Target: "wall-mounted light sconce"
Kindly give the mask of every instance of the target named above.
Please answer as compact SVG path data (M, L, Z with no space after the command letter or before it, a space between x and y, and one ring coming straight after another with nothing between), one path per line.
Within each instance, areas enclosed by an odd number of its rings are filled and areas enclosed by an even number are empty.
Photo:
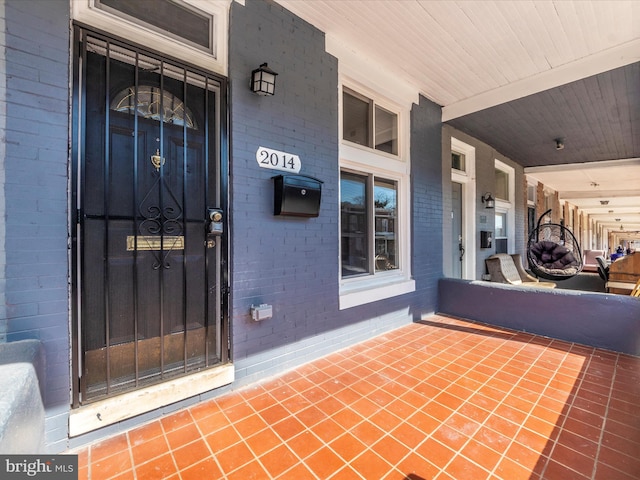
M251 83L250 87L253 92L263 96L270 95L274 95L275 91L275 84L277 73L268 67L267 63L262 63L260 67L252 71L251 78Z
M560 150L564 149L564 139L562 138L555 138L554 141L556 145L556 150Z
M481 202L485 204L485 208L489 209L493 209L495 206L495 201L493 197L490 192L486 192L481 198Z

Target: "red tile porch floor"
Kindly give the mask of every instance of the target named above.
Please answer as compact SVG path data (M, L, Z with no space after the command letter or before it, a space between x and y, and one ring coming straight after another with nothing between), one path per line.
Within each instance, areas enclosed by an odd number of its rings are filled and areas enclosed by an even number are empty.
M290 479L365 479L458 480L469 479L630 480L640 478L640 358L440 316L431 316L423 323L412 324L327 356L282 375L192 407L77 451L81 479Z

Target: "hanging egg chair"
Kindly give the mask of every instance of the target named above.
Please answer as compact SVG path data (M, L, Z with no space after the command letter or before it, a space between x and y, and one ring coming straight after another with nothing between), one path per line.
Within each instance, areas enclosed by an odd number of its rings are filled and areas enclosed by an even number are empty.
M578 274L583 269L583 261L579 243L571 231L562 224L548 223L542 224L542 219L553 210L547 210L538 220L536 228L530 233L527 248L527 257L530 269L537 276L548 280L559 281L568 279Z

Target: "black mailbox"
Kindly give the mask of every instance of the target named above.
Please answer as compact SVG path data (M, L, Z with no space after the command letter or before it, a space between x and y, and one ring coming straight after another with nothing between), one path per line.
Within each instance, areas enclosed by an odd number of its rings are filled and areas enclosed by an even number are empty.
M312 177L301 175L279 175L274 177L274 215L286 215L308 217L318 217L321 199L321 189L322 181Z
M481 231L480 244L480 248L486 249L487 248L492 248L492 236L493 236L491 231Z

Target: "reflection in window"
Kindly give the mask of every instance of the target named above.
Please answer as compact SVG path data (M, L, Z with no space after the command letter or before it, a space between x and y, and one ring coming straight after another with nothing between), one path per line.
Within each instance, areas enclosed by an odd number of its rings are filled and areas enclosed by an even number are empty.
M398 155L398 115L374 104L373 100L344 88L343 93L343 139L357 144L394 155Z
M376 106L375 111L375 149L392 154L397 155L398 149L397 115L390 112L380 107Z
M340 183L341 207L341 253L342 277L373 274L382 271L398 269L397 222L397 207L398 187L396 181L342 171Z
M343 139L365 146L370 146L370 121L369 116L370 106L370 102L362 99L345 91L343 94Z
M495 237L498 238L507 236L506 225L506 213L496 213L495 220Z
M507 225L507 213L496 213L495 218L495 253L508 253Z
M163 92L160 88L156 87L143 85L138 87L137 92L137 104L136 101L136 90L134 86L128 87L117 94L111 102L111 109L119 112L123 112L132 114L136 113L144 118L156 120L171 124L178 125L197 130L198 128L192 113L179 98L166 91Z
M395 181L376 178L374 184L375 231L375 270L380 271L398 269L396 238L397 208L397 185Z
M341 208L341 249L342 277L368 273L368 262L367 213L366 207L367 189L367 177L350 173L342 172L340 182Z

